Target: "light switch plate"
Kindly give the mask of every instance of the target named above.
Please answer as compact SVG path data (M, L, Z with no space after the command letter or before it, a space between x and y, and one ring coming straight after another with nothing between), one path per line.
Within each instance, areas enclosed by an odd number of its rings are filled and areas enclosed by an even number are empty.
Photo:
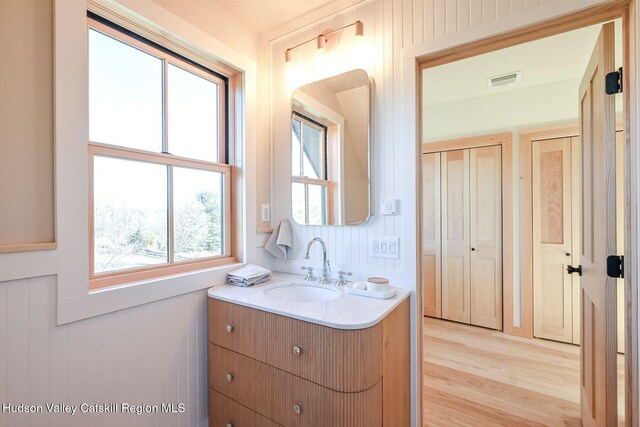
M270 221L270 205L268 204L263 204L261 207L261 218L262 222L266 222Z
M399 237L373 237L370 242L369 253L370 257L379 258L395 259L399 259Z
M398 199L382 199L381 201L380 212L383 215L395 215L397 214L398 204Z

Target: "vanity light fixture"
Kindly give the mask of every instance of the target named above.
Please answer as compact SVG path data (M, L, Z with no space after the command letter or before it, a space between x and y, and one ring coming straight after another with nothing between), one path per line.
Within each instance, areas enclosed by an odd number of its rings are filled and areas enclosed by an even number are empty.
M362 21L359 20L355 22L334 30L324 32L313 38L286 49L285 54L285 63L289 63L292 62L293 56L293 50L316 39L316 45L319 52L322 53L329 50L333 47L335 41L330 40L329 36L336 34L338 32L350 27L355 27L355 36L361 39L364 35L364 25Z
M317 49L319 53L323 53L325 52L326 44L326 36L321 34L317 38Z
M364 24L360 21L356 21L355 26L355 34L356 38L362 39L364 36Z

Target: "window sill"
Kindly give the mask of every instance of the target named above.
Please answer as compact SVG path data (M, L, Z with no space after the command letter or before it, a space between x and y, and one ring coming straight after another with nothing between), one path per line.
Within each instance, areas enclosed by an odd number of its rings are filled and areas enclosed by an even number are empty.
M58 321L59 325L73 322L169 298L209 288L226 282L226 276L228 272L244 264L242 263L234 263L222 266L161 277L88 291L88 283L83 284L81 293L75 292L73 296L59 300Z

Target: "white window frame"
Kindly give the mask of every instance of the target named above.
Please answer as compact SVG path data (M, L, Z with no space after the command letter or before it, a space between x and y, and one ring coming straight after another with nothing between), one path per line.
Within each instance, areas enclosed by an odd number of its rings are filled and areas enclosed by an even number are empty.
M54 3L55 106L56 206L56 222L59 245L57 250L42 252L46 257L24 253L22 257L2 257L2 266L11 266L0 273L1 280L52 275L57 275L57 324L64 324L188 293L224 283L227 272L246 262L256 262L257 251L256 216L248 214L256 211L255 193L256 89L256 62L150 1L142 0L126 5L109 0L91 0L84 2L61 0ZM229 143L228 160L233 171L232 176L235 230L233 242L237 263L133 282L89 291L89 228L87 211L89 188L87 160L88 144L88 54L87 9L108 20L224 75L229 77Z

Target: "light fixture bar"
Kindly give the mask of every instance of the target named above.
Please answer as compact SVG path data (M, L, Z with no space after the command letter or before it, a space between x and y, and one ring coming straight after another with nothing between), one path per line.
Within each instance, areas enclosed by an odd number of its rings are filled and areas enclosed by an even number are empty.
M356 22L346 25L335 30L330 31L326 33L322 33L317 36L286 49L285 54L285 62L292 62L292 51L297 48L310 42L316 40L318 50L324 50L326 42L326 37L350 27L355 26L355 36L359 37L363 36L364 32L364 25L361 20L356 21Z

